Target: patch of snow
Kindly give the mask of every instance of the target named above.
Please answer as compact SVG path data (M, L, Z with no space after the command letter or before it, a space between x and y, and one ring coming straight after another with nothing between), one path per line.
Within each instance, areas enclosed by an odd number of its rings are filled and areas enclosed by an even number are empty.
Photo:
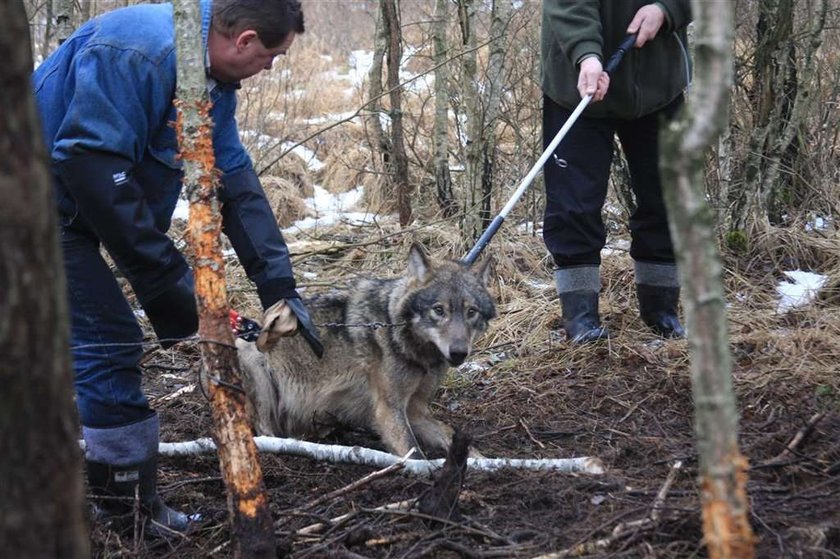
M182 220L187 221L189 217L189 202L183 198L179 198L176 205L172 218L173 220L178 219Z
M784 273L788 280L780 282L777 286L776 289L780 297L777 312L781 314L785 313L792 309L802 307L808 305L816 296L818 292L825 284L827 280L827 276L799 270L793 271L785 271Z
M457 368L457 371L459 374L466 375L478 374L487 371L490 367L484 364L472 361L469 361L464 363Z
M321 125L346 120L358 116L355 111L349 111L344 113L334 113L304 120L305 123L311 125Z
M527 279L523 281L524 284L533 289L538 291L549 290L554 291L554 285L549 283L542 282L534 280Z
M805 230L809 232L814 231L823 231L827 230L831 227L832 223L832 218L813 215L809 219L805 226Z
M616 239L607 243L601 252L602 257L604 257L619 254L625 254L629 252L630 248L630 241L625 239Z
M529 222L525 222L518 225L517 229L519 233L532 235L542 234L542 223Z
M351 69L349 75L351 82L357 85L363 83L367 76L373 63L373 52L364 50L355 50L350 53L349 65Z
M281 149L284 151L291 149L291 152L296 154L302 158L310 171L318 171L323 168L324 165L316 156L315 152L303 145L299 145L295 146L295 144L290 142L285 142L281 145Z
M624 213L623 209L621 207L614 204L608 201L604 205L603 209L606 213L611 215L615 217L622 217Z
M353 190L344 193L332 194L319 185L314 185L315 197L305 199L306 206L315 211L317 217L310 217L296 222L291 226L282 230L285 234L293 234L303 230L332 225L342 222L346 222L356 225L372 223L375 216L368 212L356 212L350 211L361 199L364 189L360 186Z

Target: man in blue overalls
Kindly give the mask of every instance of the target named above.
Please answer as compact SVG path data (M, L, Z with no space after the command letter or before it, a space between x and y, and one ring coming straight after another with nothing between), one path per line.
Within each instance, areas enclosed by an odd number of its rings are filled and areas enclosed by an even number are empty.
M132 287L164 348L192 334L198 329L192 270L166 233L181 189L182 173L173 123L175 118L176 57L172 5L137 5L109 12L84 24L43 63L34 74L34 86L54 175L70 309L77 403L85 439L88 480L92 494L133 498L137 489L148 532L185 531L191 518L164 505L156 491L156 462L160 423L141 389L142 333L132 310L99 250L103 245ZM275 57L285 54L295 37L305 31L299 0L217 0L201 2L205 62L212 108L214 150L221 181L223 227L267 311L286 318L275 322L286 336L300 330L317 354L322 350L315 331L297 293L288 251L251 162L241 143L235 119L238 82L270 68ZM99 515L123 513L131 505L105 499L96 507Z

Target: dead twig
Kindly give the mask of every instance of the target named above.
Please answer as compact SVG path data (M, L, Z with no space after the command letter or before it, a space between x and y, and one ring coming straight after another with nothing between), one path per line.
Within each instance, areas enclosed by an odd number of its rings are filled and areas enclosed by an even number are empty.
M353 511L333 518L326 522L321 522L307 526L294 532L293 535L303 536L316 534L336 524L345 522L350 519L358 515L362 511ZM365 512L377 512L409 510L415 504L416 498L388 504L372 509L364 509Z
M781 465L788 461L793 455L799 446L812 434L816 427L825 417L826 413L817 413L811 417L807 423L801 428L798 431L781 453L774 457L761 463L761 467L767 467Z
M405 467L405 462L414 450L413 448L401 461L390 465L383 469L376 471L361 478L341 488L321 496L301 506L300 509L305 510L311 509L323 503L345 495L373 482L375 480L384 477Z
M568 557L577 557L601 552L609 548L617 541L632 535L651 530L659 521L665 500L676 478L677 472L682 468L682 461L677 461L672 466L664 482L652 504L650 513L644 518L637 520L621 523L615 526L610 536L592 541L585 542L560 551L539 556L532 559L564 559Z
M533 442L537 445L542 449L545 449L545 445L540 441L534 437L530 430L528 426L522 418L520 417L519 422L531 440Z

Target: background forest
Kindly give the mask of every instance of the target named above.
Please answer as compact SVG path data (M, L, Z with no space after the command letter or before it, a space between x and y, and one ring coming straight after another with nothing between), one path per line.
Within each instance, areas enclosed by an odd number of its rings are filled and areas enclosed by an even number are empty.
M317 464L302 458L262 456L279 538L295 557L673 557L706 556L701 525L687 342L658 340L644 328L637 314L626 224L634 204L625 163L617 153L604 214L610 233L602 267L602 312L614 338L598 347L572 347L563 339L549 258L541 241L543 194L539 176L486 250L494 257L499 318L480 342L480 351L446 381L435 413L470 432L484 455L513 457L599 456L609 472L602 478L544 473L471 474L460 504L467 521L430 527L422 519L374 512L377 506L418 496L428 480L388 478L310 511L305 504L368 473L365 467ZM359 276L400 274L410 242L419 240L436 256L462 257L542 153L539 71L540 2L528 0L303 0L307 30L273 69L245 82L240 95L240 128L287 239L304 293L342 286ZM750 510L758 557L838 557L840 550L840 384L836 371L840 350L840 4L835 0L712 0L735 5L734 78L726 128L705 162L705 197L715 216L715 236L722 257L742 452L750 462ZM228 556L224 492L212 455L167 460L170 499L182 507L216 511L203 534L164 548L118 537L100 525L91 527L95 556ZM149 351L147 388L161 413L166 441L207 437L212 427L196 380L196 348L180 346L176 351ZM25 0L36 66L78 23L104 11L134 2ZM232 306L257 317L257 296L233 257L227 262ZM303 527L353 511L351 517L323 532L301 535ZM377 446L368 433L348 433L339 443ZM180 240L185 222L177 218L170 233Z

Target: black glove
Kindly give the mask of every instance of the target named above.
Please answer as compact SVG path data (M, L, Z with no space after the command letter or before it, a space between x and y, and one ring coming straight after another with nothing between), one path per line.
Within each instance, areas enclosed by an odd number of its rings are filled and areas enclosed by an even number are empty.
M286 299L286 303L291 309L297 317L299 326L298 330L307 342L315 355L319 358L323 357L324 348L319 338L317 329L313 324L305 307L301 299L297 298L290 298Z
M182 339L190 336L196 332L198 328L197 308L194 291L194 281L192 271L188 271L178 282L150 300L141 302L159 340L160 345L165 349L169 348Z

